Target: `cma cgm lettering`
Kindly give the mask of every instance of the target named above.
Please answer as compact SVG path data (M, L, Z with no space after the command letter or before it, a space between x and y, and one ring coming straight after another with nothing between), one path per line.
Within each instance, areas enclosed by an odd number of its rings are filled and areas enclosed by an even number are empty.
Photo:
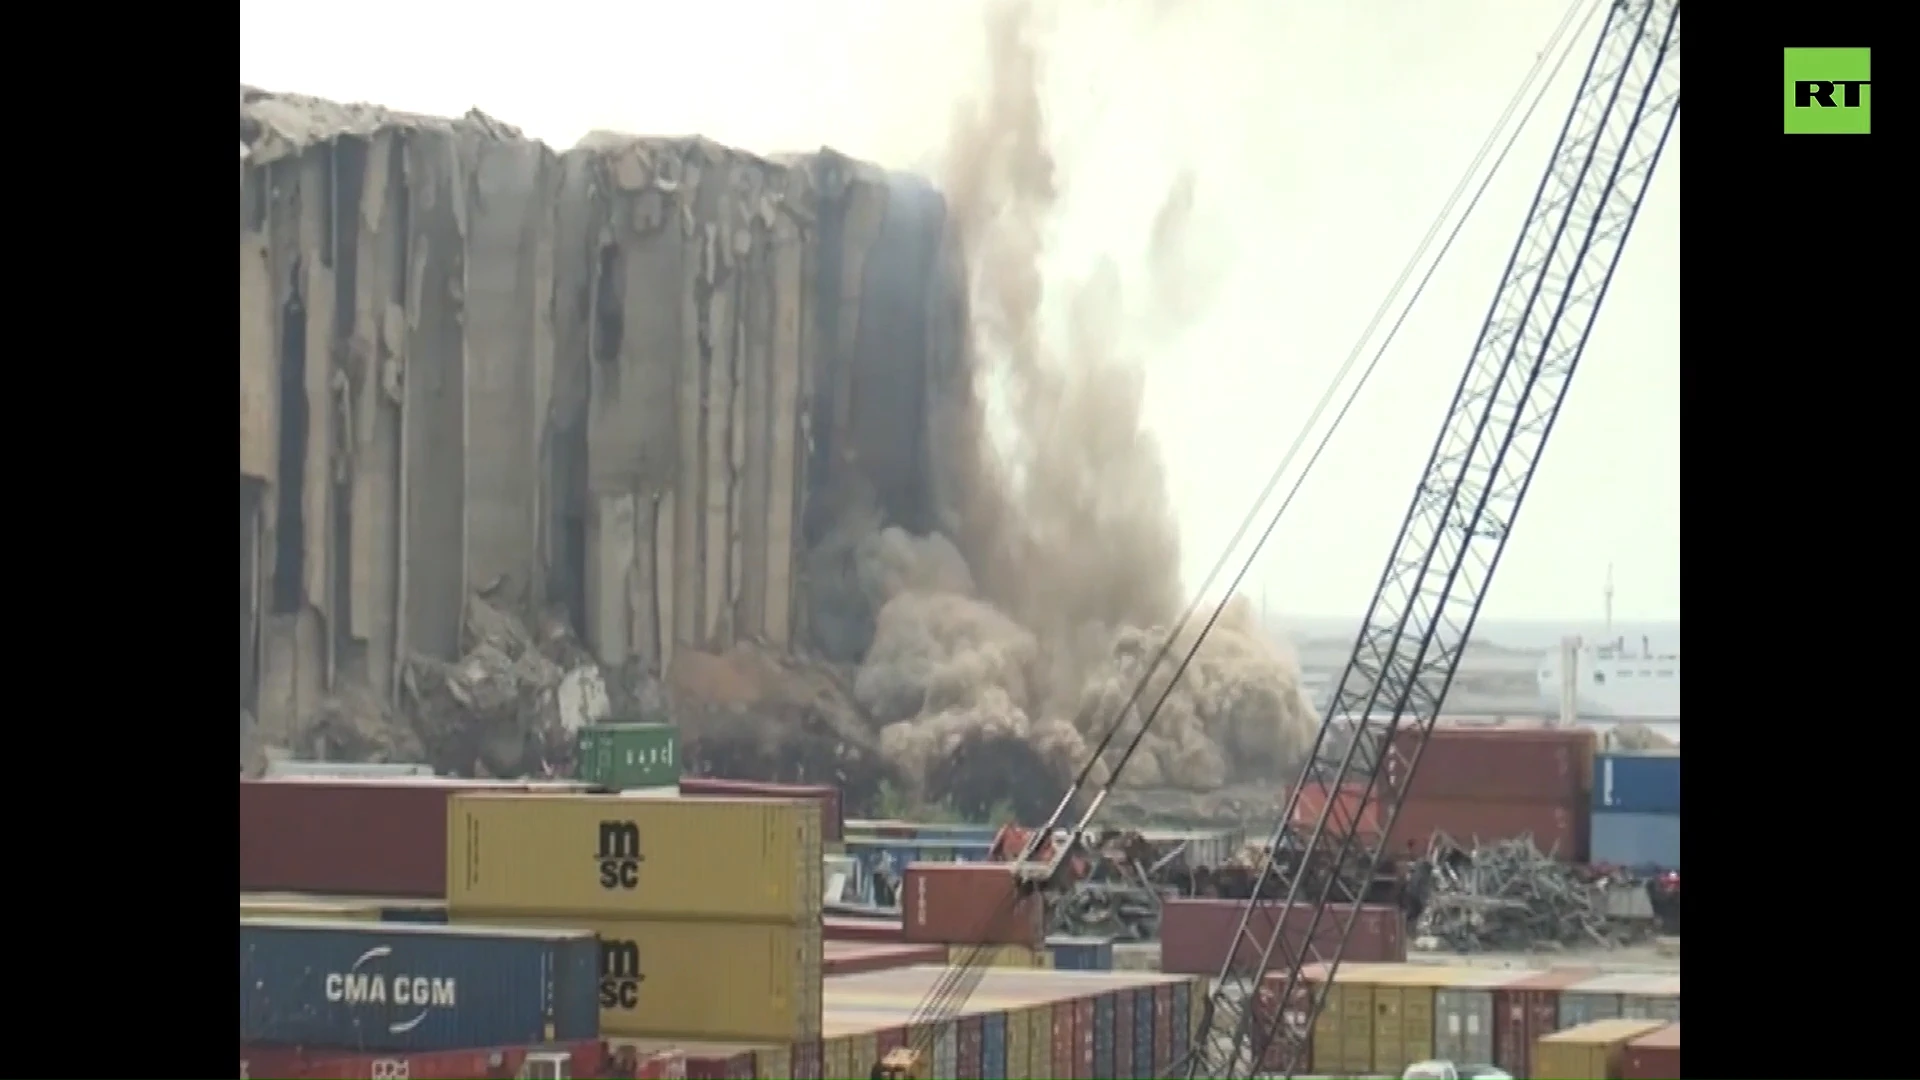
M241 919L241 1025L243 1042L270 1045L330 1046L369 1051L419 1051L595 1038L598 1034L600 963L598 943L590 933L572 930L532 930L485 927Z

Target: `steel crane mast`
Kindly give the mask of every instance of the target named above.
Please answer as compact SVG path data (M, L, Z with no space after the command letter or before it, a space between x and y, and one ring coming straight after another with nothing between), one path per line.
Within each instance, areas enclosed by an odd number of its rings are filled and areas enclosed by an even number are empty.
M1189 1077L1293 1076L1306 1065L1306 1047L1331 979L1303 980L1303 969L1316 963L1337 965L1358 913L1357 902L1337 924L1337 944L1322 953L1311 947L1332 904L1358 900L1350 884L1372 878L1414 773L1654 172L1679 113L1679 0L1615 0L1425 469L1305 770L1270 837L1270 855L1209 1000L1208 1022L1185 1066ZM1310 777L1365 790L1359 801L1329 796L1309 820L1298 820L1300 788ZM1292 935L1283 935L1281 913L1295 903L1310 908L1312 917ZM1327 737L1335 718L1351 718L1358 730L1338 749ZM1379 808L1378 827L1365 834L1357 827L1367 803ZM1309 943L1294 951L1283 938Z

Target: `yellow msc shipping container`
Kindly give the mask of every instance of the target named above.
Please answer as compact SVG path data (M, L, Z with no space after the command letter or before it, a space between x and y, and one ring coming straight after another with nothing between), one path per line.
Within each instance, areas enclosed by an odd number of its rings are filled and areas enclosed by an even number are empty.
M817 801L706 799L635 800L616 796L471 794L453 796L449 810L447 901L453 913L563 914L618 918L782 921L819 924L824 889L820 805Z
M1055 1007L1052 1003L1028 1009L1029 1036L1028 1043L1028 1075L1036 1080L1043 1080L1054 1075L1053 1042L1056 1034L1054 1025L1056 1017Z
M1005 1017L1006 1065L1005 1072L1007 1080L1031 1080L1036 1075L1031 1069L1031 1046L1033 1035L1030 1013L1034 1011L1030 1009L1006 1010Z
M1645 1019L1606 1019L1595 1021L1542 1037L1536 1042L1531 1071L1532 1080L1616 1080L1626 1044L1635 1038L1666 1026L1665 1021Z
M455 919L464 924L575 928L593 931L600 939L601 1031L606 1036L752 1042L789 1042L820 1037L822 1028L821 927L770 924L592 920L573 917L486 916Z
M1377 1073L1398 1075L1411 1063L1433 1059L1434 1054L1435 984L1447 981L1446 969L1422 965L1392 965L1376 969L1362 976L1372 987L1372 1070Z
M1382 965L1353 964L1340 966L1314 1025L1311 1042L1313 1068L1316 1072L1346 1075L1363 1075L1373 1072L1374 1032L1374 987L1371 982L1372 973ZM1316 973L1315 988L1323 984L1324 973Z

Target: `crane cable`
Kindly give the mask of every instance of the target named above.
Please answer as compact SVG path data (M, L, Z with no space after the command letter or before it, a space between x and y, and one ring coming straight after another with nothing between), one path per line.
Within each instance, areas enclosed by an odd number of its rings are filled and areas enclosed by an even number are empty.
M1526 100L1582 4L1577 0L1570 7L1496 122L1321 397L1202 583L1149 662L1047 822L1031 834L1017 861L1030 861L1065 818L1073 802L1145 694L1153 678L1195 617L1315 428L1391 310L1398 304L1400 311L1335 414L1282 503L1272 514L1221 600L1213 608L1111 771L1103 788L1081 816L1073 833L1076 838L1092 820L1193 660L1372 375L1487 190L1568 55L1563 49L1546 81ZM914 1025L928 1025L955 1004L964 1002L984 977L985 945L972 945L960 964L947 967L910 1016ZM1526 109L1403 305L1398 300L1524 101ZM1009 897L988 922L1002 918L1016 901Z

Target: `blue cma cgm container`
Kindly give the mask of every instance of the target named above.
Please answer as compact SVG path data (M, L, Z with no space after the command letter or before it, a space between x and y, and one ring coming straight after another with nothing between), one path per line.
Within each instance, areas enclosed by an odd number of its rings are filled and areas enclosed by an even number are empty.
M599 1031L597 939L584 931L242 918L240 925L240 1036L243 1043L336 1047L368 1051L419 1052L597 1038Z
M1596 755L1593 789L1594 810L1636 813L1677 814L1681 811L1681 769L1679 753L1615 753Z

